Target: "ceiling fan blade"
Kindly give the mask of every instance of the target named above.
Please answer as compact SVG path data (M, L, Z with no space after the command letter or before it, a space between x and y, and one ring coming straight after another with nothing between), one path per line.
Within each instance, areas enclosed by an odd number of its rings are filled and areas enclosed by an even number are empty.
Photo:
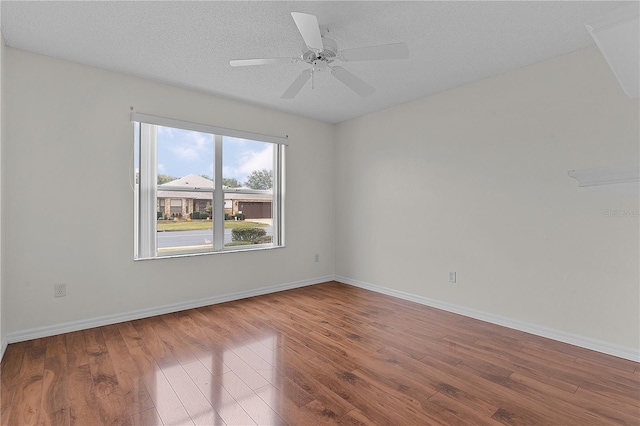
M304 86L311 77L312 73L311 69L307 69L302 72L293 82L289 87L283 94L280 99L291 99L295 97Z
M285 64L297 62L297 58L266 58L264 59L246 59L232 60L228 63L233 67L246 66L262 65L281 64Z
M316 16L308 14L296 12L291 12L291 14L305 43L309 49L317 51L322 51L324 48L321 36L320 28Z
M401 42L403 43L398 43L359 48L349 49L339 52L342 59L346 61L384 60L399 59L405 59L409 57L409 51L407 43Z
M370 85L346 70L344 68L336 66L331 69L331 74L337 79L355 92L361 96L365 97L370 95L374 93L375 89Z

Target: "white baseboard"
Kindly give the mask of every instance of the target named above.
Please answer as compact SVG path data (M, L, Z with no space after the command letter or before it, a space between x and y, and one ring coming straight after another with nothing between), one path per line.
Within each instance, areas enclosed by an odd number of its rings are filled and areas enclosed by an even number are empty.
M321 283L333 280L333 276L324 276L316 278L237 292L201 299L167 305L135 311L104 316L40 327L9 333L3 342L1 354L4 354L4 350L8 344L65 333L113 324L175 312L215 304L292 289Z
M334 280L357 287L415 302L424 305L469 317L502 326L573 345L637 362L640 362L640 354L637 350L582 336L503 317L496 315L463 307L392 289L340 276L335 276Z

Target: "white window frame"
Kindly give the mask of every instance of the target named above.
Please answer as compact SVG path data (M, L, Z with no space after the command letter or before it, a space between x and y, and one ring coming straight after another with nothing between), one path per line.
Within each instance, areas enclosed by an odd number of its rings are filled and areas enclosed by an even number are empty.
M288 143L288 138L235 130L132 112L131 121L139 124L139 178L135 179L134 198L134 259L138 260L166 258L230 252L249 251L284 247L284 199L285 147ZM169 127L211 134L214 138L214 188L188 188L188 192L203 192L212 193L213 248L182 250L165 253L158 253L157 248L157 126ZM273 187L271 191L229 188L222 188L222 153L224 135L274 144L274 160ZM273 242L268 244L224 247L224 202L226 193L241 193L246 194L269 193L272 197ZM186 187L172 187L163 186L162 191L185 191Z

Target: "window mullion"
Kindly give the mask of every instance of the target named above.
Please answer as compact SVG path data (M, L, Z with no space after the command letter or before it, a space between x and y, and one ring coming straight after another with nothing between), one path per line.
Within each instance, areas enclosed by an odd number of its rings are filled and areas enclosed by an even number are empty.
M156 201L157 179L157 126L141 123L140 146L140 172L139 179L140 185L139 198L139 218L140 222L139 231L139 255L143 258L155 257L156 253L157 224Z
M273 150L273 159L274 169L272 187L272 219L273 237L273 241L277 246L279 243L279 218L280 214L278 206L279 190L280 180L277 172L278 168L278 164L280 151L278 146L276 145Z
M224 198L222 178L222 160L223 136L219 135L214 135L214 182L213 203L212 212L214 243L214 251L221 251L224 247Z
M272 213L273 219L272 218L273 225L274 243L278 246L284 245L284 200L285 196L284 179L284 166L285 160L284 156L285 148L283 145L276 145L274 151L274 172Z

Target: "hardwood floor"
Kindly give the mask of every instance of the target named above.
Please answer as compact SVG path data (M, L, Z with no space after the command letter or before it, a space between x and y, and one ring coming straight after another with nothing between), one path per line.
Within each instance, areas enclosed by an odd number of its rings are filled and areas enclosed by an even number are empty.
M283 292L9 345L1 364L1 402L0 425L95 425L120 424L143 425L197 424L206 425L430 425L577 425L640 424L640 364L338 283L332 282Z

